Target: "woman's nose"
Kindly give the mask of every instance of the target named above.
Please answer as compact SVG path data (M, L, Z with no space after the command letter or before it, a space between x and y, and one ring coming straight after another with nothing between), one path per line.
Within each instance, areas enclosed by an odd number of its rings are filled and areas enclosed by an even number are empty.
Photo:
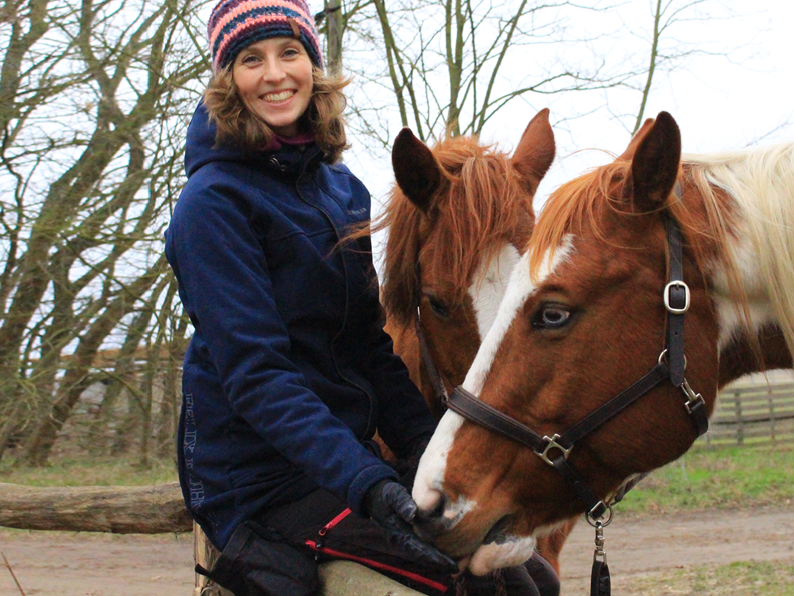
M268 82L277 82L284 79L286 75L283 67L279 60L275 59L269 59L265 62L265 66L263 76L264 80Z

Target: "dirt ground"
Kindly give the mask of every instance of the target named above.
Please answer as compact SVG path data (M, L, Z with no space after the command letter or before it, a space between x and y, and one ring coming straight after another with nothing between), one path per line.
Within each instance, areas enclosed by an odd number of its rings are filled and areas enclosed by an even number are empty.
M0 530L0 548L27 596L191 596L194 581L191 536L125 536L31 532ZM631 578L690 565L723 564L739 561L794 560L794 506L782 508L712 511L703 513L627 518L617 517L605 531L607 556L612 574L622 587L629 585ZM585 522L579 522L562 554L563 590L565 596L587 595L593 552L593 531ZM0 596L22 595L0 556Z

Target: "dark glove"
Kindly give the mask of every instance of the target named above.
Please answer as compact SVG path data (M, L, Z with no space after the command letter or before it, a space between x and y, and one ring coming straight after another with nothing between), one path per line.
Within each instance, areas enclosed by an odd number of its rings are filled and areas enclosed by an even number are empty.
M423 541L414 533L411 525L416 514L417 506L404 486L392 480L385 479L378 482L367 491L363 503L363 512L386 530L387 538L390 543L401 548L416 559L429 565L442 568L450 574L459 572L458 564L449 557Z

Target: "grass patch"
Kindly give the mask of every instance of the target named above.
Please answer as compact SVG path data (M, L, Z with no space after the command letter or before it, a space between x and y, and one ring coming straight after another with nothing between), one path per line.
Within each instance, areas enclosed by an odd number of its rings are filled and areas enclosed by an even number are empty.
M656 471L644 480L628 494L625 500L616 506L617 511L640 513L667 513L673 511L772 505L790 505L794 483L794 449L790 446L775 449L761 448L724 448L716 449L696 448L678 460Z
M144 468L138 465L136 460L120 458L94 459L80 458L55 459L50 465L39 468L31 468L15 465L13 461L3 460L0 464L0 482L42 487L59 486L143 486L178 481L175 463L170 460L151 460L150 465Z
M740 562L719 566L697 566L674 571L616 581L614 586L624 595L663 596L794 596L794 560L767 562Z
M794 482L794 448L788 446L774 450L763 448L724 448L716 449L696 448L677 461L656 471L634 488L616 508L620 513L661 514L679 511L756 506L782 506L791 505ZM48 467L30 468L14 465L13 460L7 459L0 461L0 482L37 486L102 486L113 485L142 486L177 481L175 463L170 460L152 460L149 467L141 469L133 458L109 458L101 459L75 458L55 458Z

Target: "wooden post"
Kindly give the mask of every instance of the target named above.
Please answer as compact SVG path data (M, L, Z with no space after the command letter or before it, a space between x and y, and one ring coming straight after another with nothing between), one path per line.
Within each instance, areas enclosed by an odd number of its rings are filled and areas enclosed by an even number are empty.
M341 72L342 68L342 42L344 30L344 20L341 8L341 0L327 0L325 4L325 10L327 22L327 41L328 49L327 53L328 67L329 74L337 74Z
M738 391L734 393L735 403L735 408L737 424L736 435L738 445L741 446L744 441L744 424L742 414L741 395L742 394Z
M207 538L200 526L194 522L193 524L194 546L194 555L195 563L206 569L212 569L220 554ZM231 592L219 586L203 575L195 573L195 583L194 596L234 596Z

